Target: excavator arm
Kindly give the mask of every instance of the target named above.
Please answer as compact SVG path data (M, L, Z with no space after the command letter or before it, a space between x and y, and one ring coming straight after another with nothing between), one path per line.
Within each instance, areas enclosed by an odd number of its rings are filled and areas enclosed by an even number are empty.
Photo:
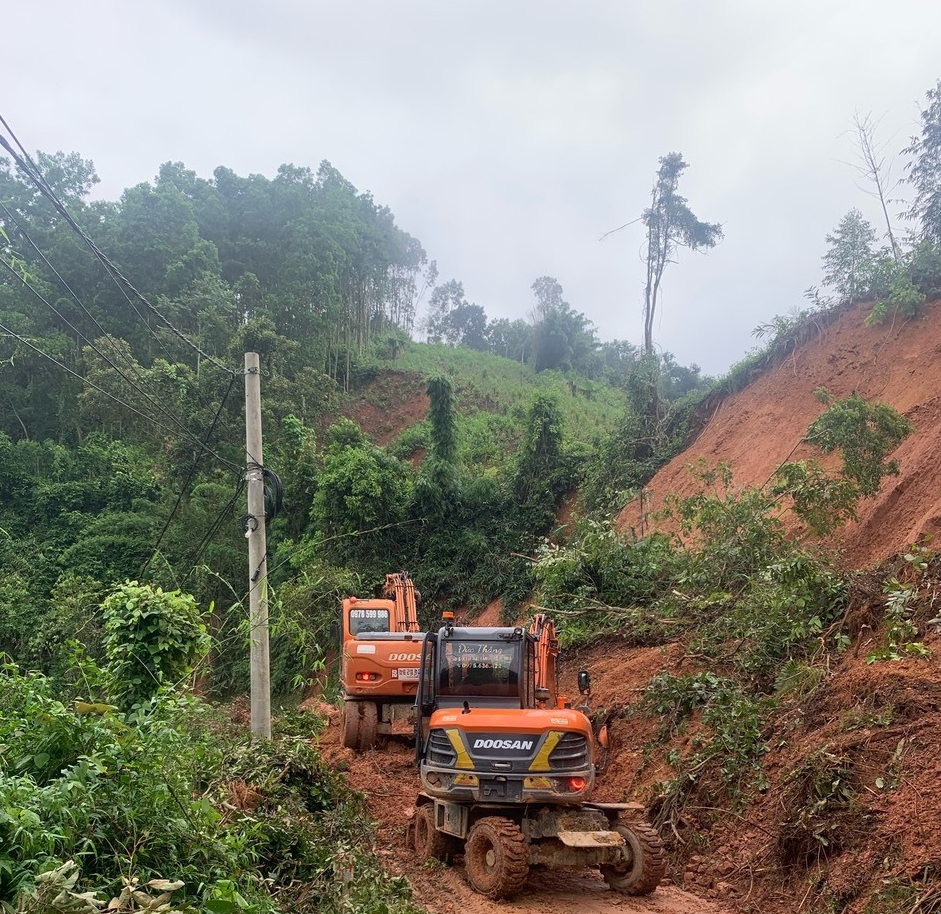
M417 606L421 598L407 572L399 572L386 575L381 597L394 601L396 608L396 631L419 632L419 626L417 614Z
M559 643L553 622L544 614L539 613L533 617L529 630L536 642L535 659L535 684L536 695L550 707L556 707L558 703L558 682L557 659L559 652Z

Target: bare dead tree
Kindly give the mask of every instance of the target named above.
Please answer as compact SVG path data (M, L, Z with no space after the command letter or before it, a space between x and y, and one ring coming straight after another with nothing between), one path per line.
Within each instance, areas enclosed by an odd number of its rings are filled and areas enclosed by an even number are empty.
M883 213L887 229L887 235L896 264L900 259L900 250L896 240L888 209L889 200L888 195L900 182L891 180L891 162L887 163L884 153L885 144L878 144L875 137L880 121L873 121L871 113L862 116L857 110L854 116L855 139L858 161L853 166L870 187L858 185L864 192L878 199Z

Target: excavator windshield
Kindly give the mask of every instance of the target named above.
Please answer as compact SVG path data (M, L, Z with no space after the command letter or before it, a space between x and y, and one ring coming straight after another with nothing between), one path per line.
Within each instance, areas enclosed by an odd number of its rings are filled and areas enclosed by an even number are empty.
M438 695L443 698L457 698L467 696L507 697L518 698L520 689L521 651L524 641L450 640L443 643L438 672Z
M384 608L351 608L349 611L348 622L350 634L354 636L366 633L378 633L389 632L390 628L389 610Z

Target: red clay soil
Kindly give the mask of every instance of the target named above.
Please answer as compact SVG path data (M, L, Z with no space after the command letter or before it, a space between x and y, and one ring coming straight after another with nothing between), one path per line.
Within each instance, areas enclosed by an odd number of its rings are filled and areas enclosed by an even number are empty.
M396 729L402 731L385 739L377 749L358 755L340 745L339 710L323 704L317 710L328 715L331 721L319 738L320 754L326 762L344 771L350 784L363 794L377 827L376 855L389 873L407 876L412 887L415 900L433 914L488 914L496 908L507 914L620 914L730 914L727 910L672 885L668 880L647 898L634 898L611 892L597 871L544 872L531 876L522 893L509 901L493 902L473 891L465 879L461 857L451 866L417 861L406 840L406 830L416 796L420 788L409 727L396 723Z
M838 543L845 568L861 568L874 565L918 540L941 530L941 300L928 308L916 319L868 327L863 322L871 306L862 305L844 312L836 321L746 387L721 402L696 440L649 481L642 498L627 505L618 516L619 528L646 533L657 523L651 518L664 508L666 495L690 496L702 488L689 469L702 461L710 468L723 461L732 469L733 487L762 486L781 463L821 455L800 442L810 425L826 408L814 394L820 387L839 400L855 393L866 400L885 403L907 417L915 429L892 456L899 462L900 476L885 479L881 493L859 506L858 519L840 531Z
M863 628L855 643L827 674L821 687L805 702L795 701L776 719L773 731L765 734L770 749L763 759L761 772L768 787L745 795L740 804L687 805L674 835L663 834L672 853L670 874L677 885L706 899L717 899L734 912L785 914L797 911L891 914L911 911L926 874L936 881L941 859L941 825L937 797L941 769L941 636L928 629L922 640L932 651L932 659L866 664L873 636ZM680 647L618 649L607 643L568 658L571 680L575 666L586 666L593 674L592 704L608 712L613 761L594 792L598 801L655 803L660 784L676 773L663 761L666 748L685 755L698 735L696 721L656 753L657 722L630 713L646 683L664 669L675 675L695 671ZM815 808L840 775L848 791L816 816ZM882 906L879 893L891 891L902 893ZM941 580L932 584L941 596Z
M384 446L392 441L399 433L424 419L428 412L429 400L425 391L426 383L418 373L396 371L384 371L379 379L373 382L359 394L351 397L344 407L343 414L357 423L376 445Z
M419 784L407 731L358 758L338 744L337 710L323 708L334 718L319 743L326 759L346 771L350 784L363 792L378 826L377 853L390 871L408 876L418 901L435 914L483 914L497 907L509 914L610 914L614 912L785 914L798 911L825 914L929 914L941 911L941 818L937 791L941 782L941 640L934 618L941 616L941 572L921 584L920 639L933 651L928 659L866 663L877 636L882 605L881 582L887 574L905 575L904 561L863 575L846 621L853 642L822 671L823 683L807 698L784 703L774 722L761 768L766 787L745 795L738 804L689 805L664 835L672 857L668 881L647 899L631 899L608 891L598 875L586 873L533 876L520 898L495 904L471 892L461 868L418 863L406 846L405 830ZM916 320L866 328L866 307L853 308L739 392L720 403L691 447L653 477L643 499L622 510L619 525L647 533L666 495L688 496L700 489L687 467L702 459L711 467L722 461L731 466L734 487L763 485L782 461L813 456L800 439L824 408L813 392L824 387L835 399L855 394L895 407L916 429L895 452L901 475L885 480L882 492L861 506L858 519L829 543L847 569L871 569L941 528L941 302L936 302ZM592 798L604 801L639 801L657 806L660 784L674 774L663 758L667 747L684 756L695 744L698 722L657 749L657 722L630 713L650 679L661 671L692 672L696 667L680 645L636 649L625 638L563 657L563 686L572 691L575 671L585 665L593 674L592 706L604 712L611 730L610 763ZM484 616L491 625L500 617L495 605ZM422 416L427 403L419 400L413 415Z

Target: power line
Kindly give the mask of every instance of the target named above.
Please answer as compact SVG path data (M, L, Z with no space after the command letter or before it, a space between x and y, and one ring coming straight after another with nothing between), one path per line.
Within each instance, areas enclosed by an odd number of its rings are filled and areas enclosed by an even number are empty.
M93 388L131 412L169 434L173 434L174 430L159 422L153 417L145 414L120 398L79 374L41 349L29 340L14 331L0 322L0 330L7 334L83 383ZM223 457L203 444L199 439L195 439L196 443L223 464L233 469L241 471L242 467Z
M110 367L153 407L178 426L187 437L192 434L184 422L163 405L160 400L149 393L122 371L120 367L109 359L107 355L33 286L6 260L0 258L1 262L44 304L103 360ZM111 337L77 297L68 284L60 275L2 203L0 207L12 220L22 235L31 245L47 266L60 281L72 297L93 321L117 355L123 355ZM138 381L143 383L143 377L134 369ZM128 357L128 364L133 370L134 362Z
M192 575L206 549L228 515L233 509L236 502L244 490L245 486L245 477L240 477L233 496L217 515L209 530L204 536L197 548L196 553L190 564L190 570L184 578L182 583L186 583Z
M14 159L16 163L91 250L118 284L127 289L179 339L204 359L230 374L239 374L206 353L177 328L146 298L102 251L86 232L77 223L48 184L42 174L3 117L0 114L0 122L10 135L23 154L16 152L4 136L0 135L0 144Z
M125 285L182 340L210 363L234 376L242 373L225 366L203 351L176 328L139 292L101 251L94 242L75 221L58 198L12 129L0 113L0 122L6 129L22 153L22 158L10 147L8 142L0 135L0 143L14 158L17 164L30 178L92 251L105 268L109 276L115 283L125 299L147 328L170 361L174 361L163 342L143 316L127 293ZM5 206L4 210L22 234L73 298L108 339L116 353L120 352L111 337L91 314ZM204 407L209 404L197 386L192 389ZM158 407L183 428L183 423L162 407Z
M10 221L80 308L90 319L108 342L117 357L124 358L140 383L144 382L133 358L117 346L112 335L106 330L84 304L68 283L56 269L13 213L0 200L0 207ZM123 374L116 364L112 363L85 335L17 273L17 275L39 298L110 366L155 407L175 423L188 435L192 435L184 423L169 410ZM203 406L208 406L208 401L202 394L198 386L192 386L192 390ZM168 356L169 354L160 339L147 324L152 334ZM133 308L133 304L121 288L125 298ZM223 420L222 427L230 434ZM140 312L135 308L135 312L141 317ZM232 378L238 373L231 373Z
M235 382L235 377L233 374L228 388L220 402L218 409L205 436L205 442L197 453L186 479L183 484L173 507L152 550L151 555L141 570L140 576L142 577L156 555L160 545L181 503L185 493L195 473L202 455L220 417L226 401Z

